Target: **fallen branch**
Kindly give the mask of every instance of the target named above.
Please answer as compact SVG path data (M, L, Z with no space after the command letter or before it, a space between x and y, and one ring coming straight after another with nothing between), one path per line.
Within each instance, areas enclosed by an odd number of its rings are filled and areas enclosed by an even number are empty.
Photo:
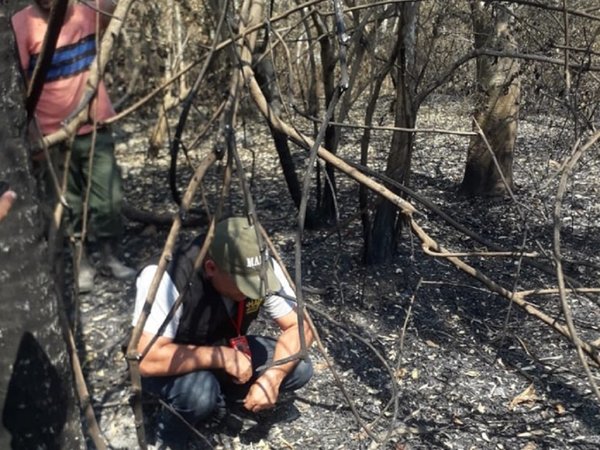
M170 226L173 222L173 213L161 213L143 210L134 206L134 205L124 202L122 208L122 214L128 219L135 222L160 226ZM190 210L181 216L183 227L196 227L208 224L208 218L203 211Z
M526 301L521 293L510 291L498 284L478 270L456 257L448 257L447 260L469 275L477 279L487 286L489 290L496 293L517 305L525 312L534 317L540 320L573 343L573 338L567 327L557 322L555 318L551 317L530 303ZM438 252L442 252L445 250L425 232L415 221L411 219L410 224L412 230L421 239L423 248L427 248L432 249ZM600 354L588 343L582 340L581 347L594 362L600 366Z

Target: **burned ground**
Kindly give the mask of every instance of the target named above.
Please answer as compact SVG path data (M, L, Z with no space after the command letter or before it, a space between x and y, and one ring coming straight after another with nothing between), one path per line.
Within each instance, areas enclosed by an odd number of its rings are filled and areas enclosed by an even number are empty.
M329 357L361 419L379 439L391 433L383 448L398 449L438 448L557 449L591 449L600 447L600 408L571 345L548 328L442 259L425 256L417 240L403 231L396 259L388 265L366 268L361 265L362 232L357 213L357 185L339 175L340 229L306 230L302 240L302 284L315 289L304 295ZM543 252L551 253L553 203L560 174L558 169L570 150L564 131L552 127L547 117L528 117L521 121L515 163L514 199L466 199L457 194L466 155L467 139L449 135L419 134L413 158L412 188L458 221L486 239L506 248L517 246L540 253L540 261L552 266ZM127 341L134 296L134 284L99 278L96 292L81 297L78 335L84 371L103 433L112 448L136 448L128 374L121 347ZM359 427L322 354L313 347L314 379L282 408L296 408L301 416L290 422L280 421L282 410L264 416L256 427L246 429L230 443L241 449L376 449L372 439ZM568 272L587 287L596 287L599 273L600 167L597 148L579 164L571 180L563 211L562 250ZM258 214L291 272L294 265L296 215L278 168L277 157L263 124L248 123L237 140L250 177ZM127 202L154 212L174 212L167 185L168 158L164 153L156 160L145 160L147 130L139 124L125 123L119 130L118 158L124 170ZM555 277L507 257L467 256L465 260L507 288L521 290L556 286ZM137 266L162 249L169 229L129 222L124 240L125 259ZM467 107L449 98L438 98L421 111L419 128L469 129ZM450 226L416 201L410 200L418 208L417 220L433 238L450 251L484 250L481 245ZM600 310L597 297L570 296L576 327L589 342L600 338ZM343 157L359 161L359 129L343 131ZM562 318L558 296L537 296L530 300L556 319ZM383 170L388 136L380 135L372 146L373 168ZM205 187L211 200L220 168L212 169ZM234 189L231 212L242 213L240 193ZM180 239L188 239L196 230L186 228Z

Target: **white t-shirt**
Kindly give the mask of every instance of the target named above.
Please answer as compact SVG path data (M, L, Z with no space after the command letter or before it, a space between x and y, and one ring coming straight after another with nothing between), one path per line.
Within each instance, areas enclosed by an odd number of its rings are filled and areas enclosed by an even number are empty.
M169 274L165 272L160 282L152 308L144 327L144 331L153 334L157 334L159 329L179 295L178 291ZM143 269L136 281L136 299L132 325L135 326L146 301L149 288L158 265L150 265ZM294 309L296 305L294 301L277 294L273 294L266 298L263 307L269 316L274 320L284 316ZM281 285L279 293L295 298L294 293L277 261L272 260L275 274ZM181 306L167 325L162 335L167 338L173 339L176 334L183 308ZM224 297L225 304L231 314L235 309L235 301Z

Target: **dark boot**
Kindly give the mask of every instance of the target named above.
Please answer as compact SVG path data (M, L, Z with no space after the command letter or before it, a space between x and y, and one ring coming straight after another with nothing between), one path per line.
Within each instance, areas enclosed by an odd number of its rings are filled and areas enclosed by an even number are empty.
M131 279L137 274L136 270L127 266L122 262L120 260L118 256L118 245L115 239L101 241L101 253L102 257L101 264L103 273L120 280L126 280Z
M76 241L74 247L74 268L78 258L79 260L79 265L77 275L78 290L80 294L90 292L94 289L94 279L97 272L90 262L84 246L81 241ZM80 253L82 257L79 259Z

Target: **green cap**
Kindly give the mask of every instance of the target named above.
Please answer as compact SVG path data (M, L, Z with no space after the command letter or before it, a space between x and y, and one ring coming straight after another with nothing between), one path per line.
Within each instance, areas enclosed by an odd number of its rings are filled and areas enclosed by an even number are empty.
M264 297L266 293L279 290L280 284L274 273L272 262L266 250L261 254L257 238L257 229L244 217L231 217L216 224L214 237L209 249L209 254L219 268L233 277L235 283L240 291L250 299L256 299ZM261 267L265 263L265 278L261 279Z

